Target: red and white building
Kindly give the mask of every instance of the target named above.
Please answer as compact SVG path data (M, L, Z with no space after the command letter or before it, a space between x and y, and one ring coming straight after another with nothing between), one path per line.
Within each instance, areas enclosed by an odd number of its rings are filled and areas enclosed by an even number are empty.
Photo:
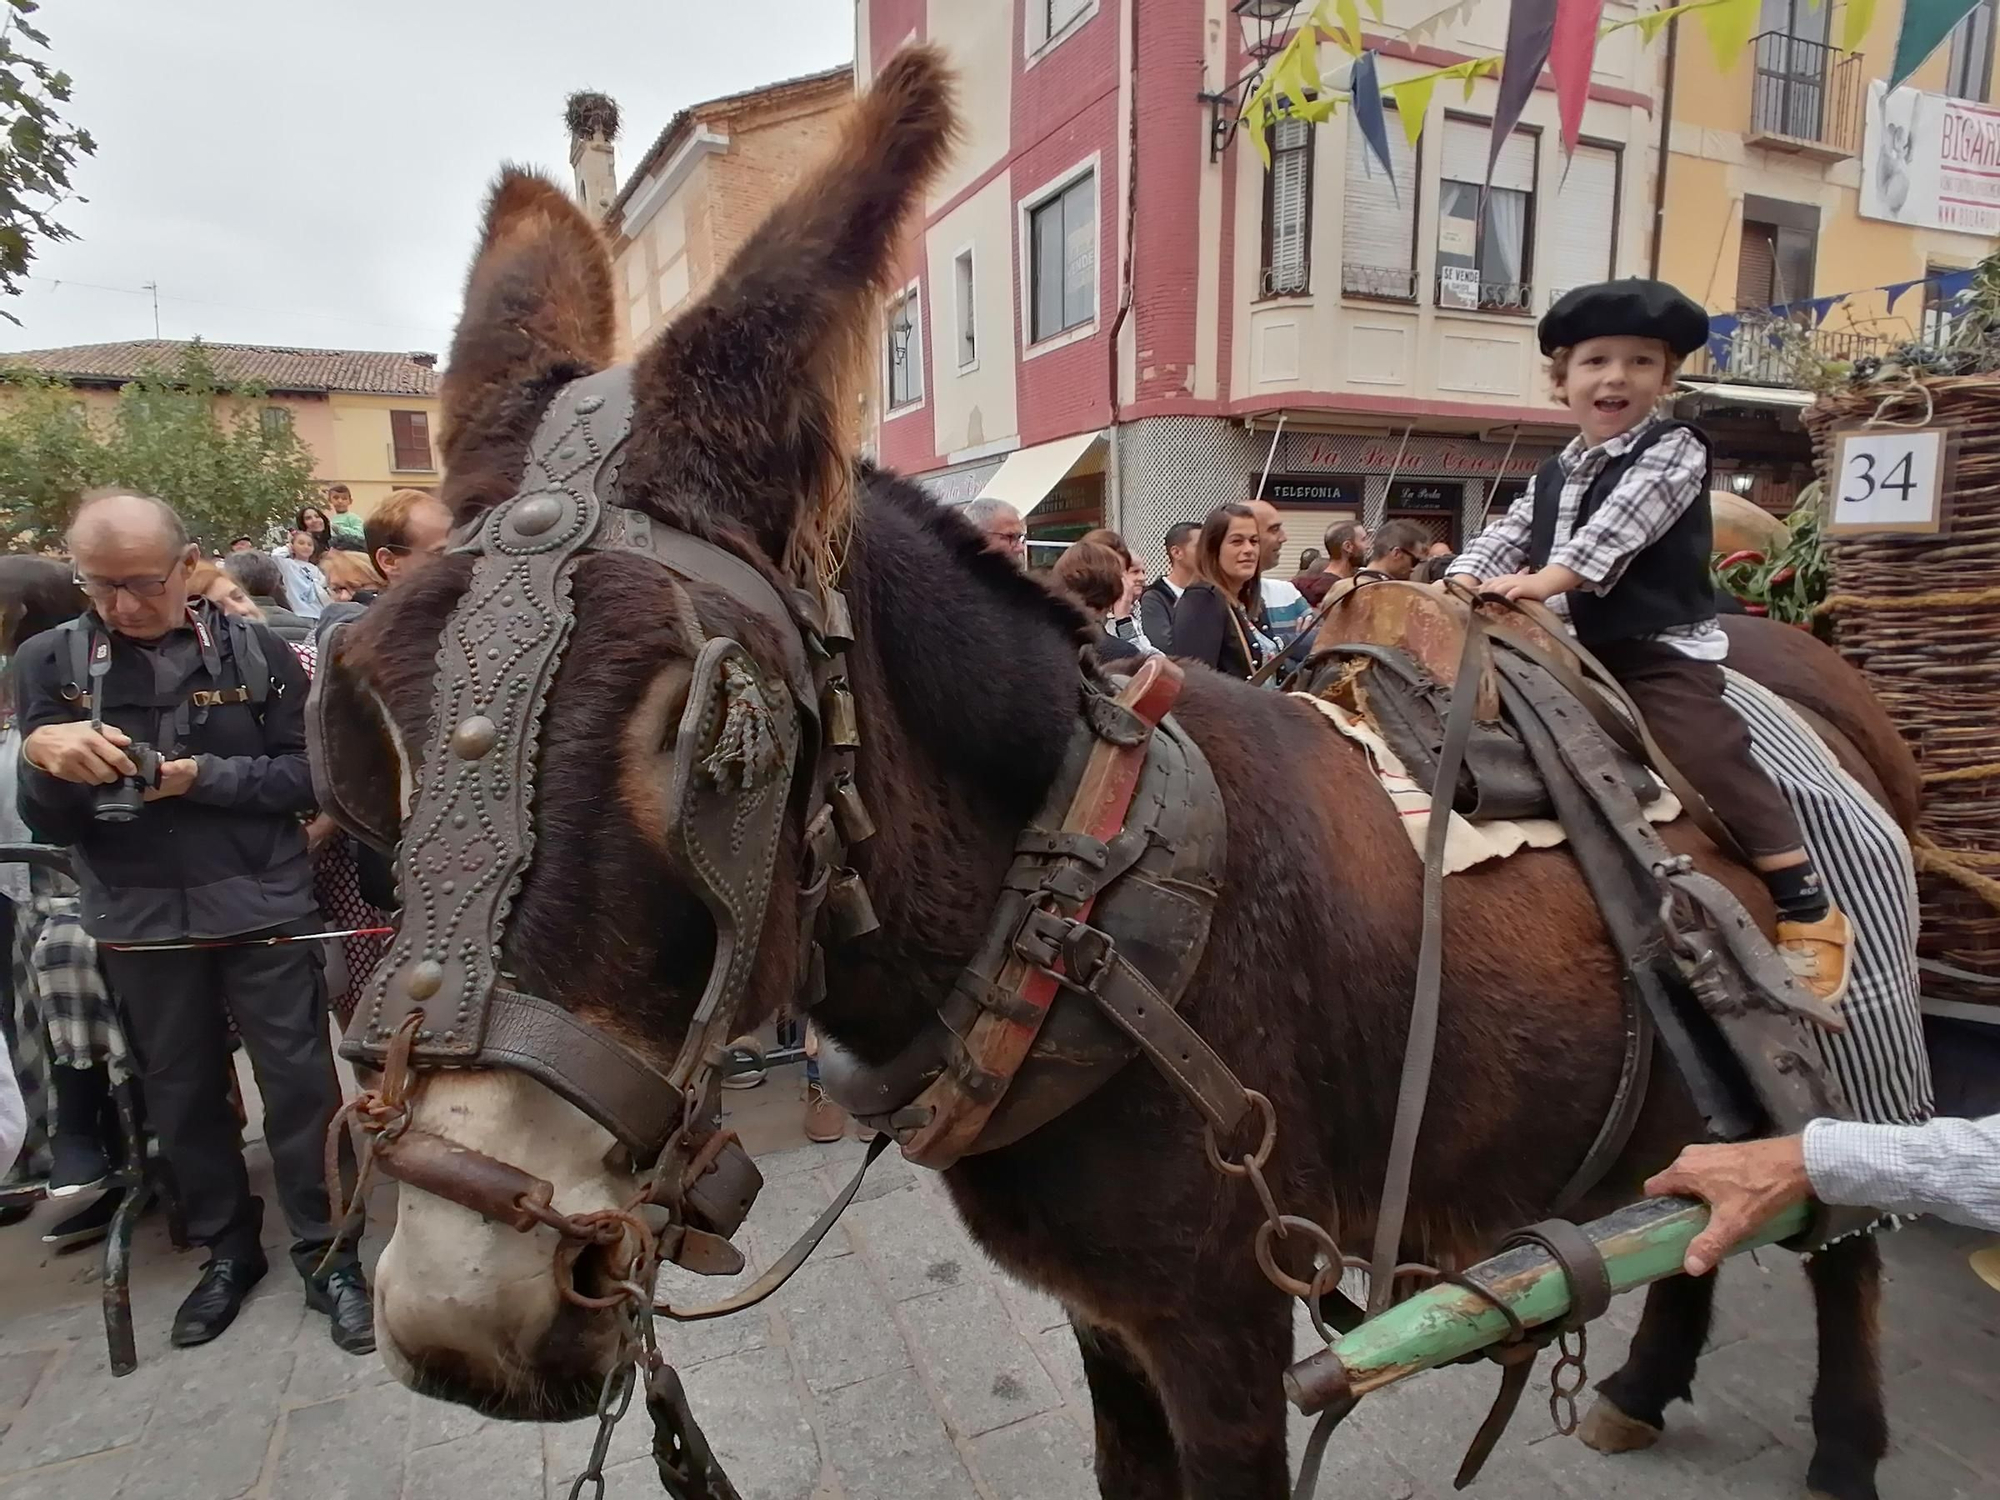
M1599 53L1578 154L1564 162L1547 78L1502 152L1481 214L1494 82L1439 85L1415 148L1390 110L1393 179L1366 155L1347 109L1322 126L1280 125L1269 172L1243 133L1212 150L1212 122L1235 111L1206 101L1255 68L1253 0L856 0L858 84L909 41L942 45L958 66L964 141L907 244L903 286L886 309L876 430L878 456L952 503L997 493L1029 512L1031 534L1055 540L1107 523L1157 565L1164 529L1259 488L1290 514L1287 567L1338 516L1412 515L1456 542L1567 436L1535 350L1534 321L1567 286L1647 270L1652 249L1656 57L1631 28L1607 38ZM1507 0L1481 0L1420 41L1408 35L1437 0L1388 0L1384 21L1367 23L1385 83L1503 47ZM1344 81L1347 57L1327 45L1320 66L1330 85ZM1632 13L1612 0L1607 20Z

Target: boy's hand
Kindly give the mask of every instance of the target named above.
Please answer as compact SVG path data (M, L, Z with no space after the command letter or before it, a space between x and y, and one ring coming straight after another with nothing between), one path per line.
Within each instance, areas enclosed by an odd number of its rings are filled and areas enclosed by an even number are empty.
M1550 565L1529 574L1515 574L1490 580L1484 586L1485 590L1512 600L1542 601L1577 588L1583 581L1582 576L1565 567Z

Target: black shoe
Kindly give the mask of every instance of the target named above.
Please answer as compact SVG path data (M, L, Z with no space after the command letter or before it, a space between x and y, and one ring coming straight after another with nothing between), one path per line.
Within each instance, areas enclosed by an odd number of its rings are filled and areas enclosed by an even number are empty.
M208 1262L196 1287L181 1304L173 1324L170 1341L175 1347L193 1347L215 1339L233 1322L250 1290L265 1275L269 1265L261 1254L254 1259L216 1258Z
M329 1315L333 1342L343 1351L352 1354L367 1354L377 1349L372 1317L372 1296L359 1267L349 1266L333 1270L322 1279L307 1281L305 1301L308 1308Z
M56 1134L51 1141L52 1167L47 1186L47 1195L52 1199L60 1199L103 1188L111 1175L112 1166L102 1145L92 1134Z
M111 1221L124 1197L123 1189L103 1194L81 1209L50 1227L41 1237L43 1243L55 1247L58 1253L74 1251L100 1242L107 1236Z

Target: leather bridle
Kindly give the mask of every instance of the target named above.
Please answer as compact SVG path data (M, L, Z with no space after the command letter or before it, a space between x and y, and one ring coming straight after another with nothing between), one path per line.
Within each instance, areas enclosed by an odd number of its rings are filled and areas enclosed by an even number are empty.
M841 594L819 583L787 593L738 555L619 503L619 470L633 415L629 366L572 381L557 393L537 428L517 493L462 526L450 550L473 559L472 575L439 640L430 731L399 840L396 872L405 903L399 932L344 1036L342 1055L385 1071L385 1085L353 1108L382 1172L523 1231L550 1224L571 1240L614 1241L622 1229L553 1213L551 1185L513 1166L410 1126L407 1104L427 1071L509 1068L544 1084L608 1130L647 1188L616 1216L646 1245L629 1256L628 1280L654 1252L711 1273L741 1269L728 1240L749 1210L762 1179L733 1133L719 1130L719 1076L740 1021L788 825L804 847L797 936L801 985L821 983L820 936L856 937L875 925L864 887L846 863L846 847L874 831L853 781L859 740L843 663L851 628ZM714 959L682 1044L665 1071L606 1031L516 984L501 965L511 910L534 852L533 812L540 727L574 621L571 576L584 557L616 549L651 558L664 569L693 661L687 699L663 774L668 858L714 920ZM363 758L343 751L327 685L339 667L332 660L316 682L307 730L322 807L363 840L383 842L358 780ZM702 618L688 584L719 590L768 627L783 656L775 670Z

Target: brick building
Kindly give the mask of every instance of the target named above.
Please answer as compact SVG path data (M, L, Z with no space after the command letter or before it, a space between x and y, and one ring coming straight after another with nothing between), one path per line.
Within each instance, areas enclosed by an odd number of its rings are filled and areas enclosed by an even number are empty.
M1600 47L1576 159L1564 163L1547 79L1502 152L1482 216L1479 194L1496 83L1438 87L1415 148L1390 113L1392 177L1366 156L1347 110L1322 126L1279 125L1269 171L1240 132L1224 140L1235 106L1208 102L1254 69L1257 42L1287 40L1290 21L1258 31L1259 0L856 0L861 81L909 39L940 44L960 67L964 142L909 243L903 281L884 314L878 450L949 502L994 492L1030 510L1030 536L1056 541L1110 523L1157 565L1164 528L1259 488L1290 514L1287 565L1339 515L1407 515L1458 542L1564 438L1564 414L1550 403L1534 341L1534 320L1567 286L1647 269L1658 59L1627 29ZM1508 8L1481 5L1418 42L1403 33L1437 10L1432 0L1390 0L1368 36L1385 82L1502 49ZM1327 45L1319 65L1338 84L1349 59Z
M613 147L615 112L573 120L571 154L577 199L601 216L613 253L615 285L624 309L619 325L622 354L628 355L707 285L780 196L823 156L853 91L853 68L844 66L691 105L674 114L622 187L618 187Z

